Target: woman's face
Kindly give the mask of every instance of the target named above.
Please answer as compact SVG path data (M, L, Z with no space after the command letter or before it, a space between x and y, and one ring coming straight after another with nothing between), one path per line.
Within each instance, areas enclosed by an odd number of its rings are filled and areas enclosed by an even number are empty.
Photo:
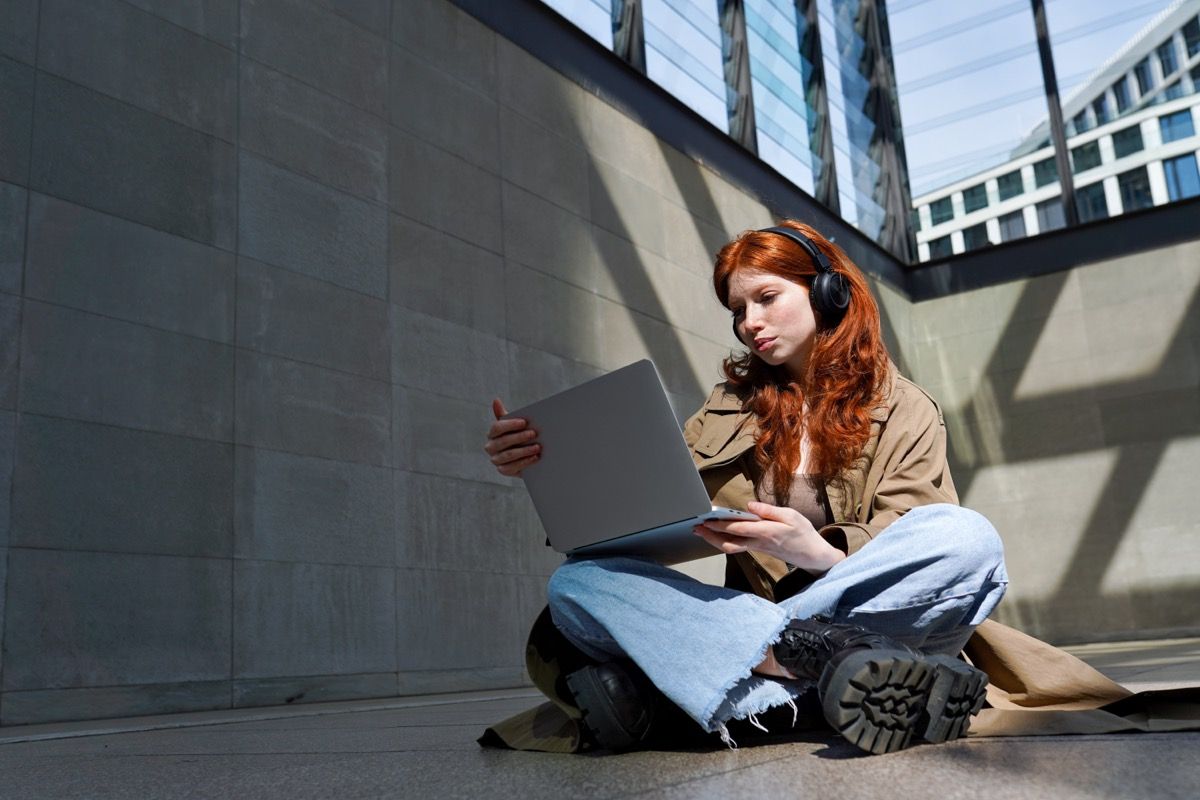
M805 285L761 270L739 269L732 275L729 285L729 306L734 315L735 327L740 340L758 357L772 366L783 365L795 378L803 375L811 352L818 324L809 299L809 288Z

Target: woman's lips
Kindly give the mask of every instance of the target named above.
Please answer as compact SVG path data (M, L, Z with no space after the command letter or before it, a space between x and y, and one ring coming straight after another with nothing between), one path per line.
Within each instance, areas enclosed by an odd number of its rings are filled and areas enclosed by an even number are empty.
M770 347L775 340L775 336L770 338L758 339L754 339L756 349L760 351L764 350Z

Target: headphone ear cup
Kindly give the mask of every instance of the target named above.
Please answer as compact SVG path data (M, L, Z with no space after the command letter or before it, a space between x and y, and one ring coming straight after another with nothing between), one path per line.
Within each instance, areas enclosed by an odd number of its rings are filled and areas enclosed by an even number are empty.
M820 272L814 277L810 294L813 307L830 327L837 324L845 313L850 303L850 285L843 274L832 272Z

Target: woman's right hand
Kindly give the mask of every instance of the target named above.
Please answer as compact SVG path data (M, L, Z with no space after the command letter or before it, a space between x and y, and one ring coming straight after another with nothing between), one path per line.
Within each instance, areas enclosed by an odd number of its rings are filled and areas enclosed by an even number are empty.
M484 449L499 472L504 476L516 477L527 467L536 462L540 456L541 446L536 441L537 431L529 427L526 418L501 419L507 412L501 400L497 398L492 401L492 409L496 420L490 427Z

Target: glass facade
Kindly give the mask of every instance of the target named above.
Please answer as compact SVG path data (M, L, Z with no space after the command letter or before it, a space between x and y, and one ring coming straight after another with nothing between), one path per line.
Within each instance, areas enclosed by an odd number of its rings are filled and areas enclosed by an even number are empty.
M1005 0L718 0L545 0L609 48L627 29L614 21L635 6L644 27L646 75L846 221L909 264L1064 227L1193 197L1199 192L1196 166L1200 151L1200 0L1168 0L1123 4L1113 0L1044 0L1046 33L1057 78L1062 130L1052 131L1031 5ZM1055 146L1063 147L1072 175L1060 177Z
M776 4L768 0L744 0L746 37L750 58L750 74L753 90L759 156L807 192L815 195L815 175L821 173L821 155L814 150L810 124L822 115L806 101L805 65L802 61L795 7L790 4Z
M720 28L715 3L689 0L642 0L647 76L686 104L722 131L728 131L728 118L726 106L726 85L722 67L722 49Z

